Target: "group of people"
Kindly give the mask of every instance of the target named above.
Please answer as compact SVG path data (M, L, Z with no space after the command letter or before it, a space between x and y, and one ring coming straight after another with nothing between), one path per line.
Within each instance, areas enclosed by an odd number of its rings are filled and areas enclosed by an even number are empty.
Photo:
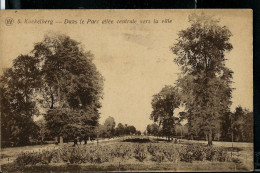
M82 138L80 137L75 136L74 141L74 145L73 146L79 145L78 144L79 141L81 145L82 140ZM89 139L91 142L95 140L93 137L89 137ZM87 143L87 138L85 138L83 139L84 141L85 146ZM98 140L97 138L97 142L98 144Z
M181 140L177 138L175 138L174 143L181 143Z

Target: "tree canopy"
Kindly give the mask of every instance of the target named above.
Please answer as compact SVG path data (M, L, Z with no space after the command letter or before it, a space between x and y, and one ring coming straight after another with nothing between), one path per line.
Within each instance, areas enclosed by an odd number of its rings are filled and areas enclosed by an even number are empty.
M189 16L190 27L179 32L177 41L171 49L176 56L174 62L181 67L182 72L177 82L177 86L180 92L182 102L185 104L186 110L186 114L192 131L203 131L208 135L209 145L212 145L212 134L216 132L219 128L219 124L220 116L229 111L231 103L231 95L232 89L231 87L232 71L225 66L225 53L232 50L232 46L229 40L232 34L226 26L221 26L218 21L211 16L193 14Z
M14 60L12 68L6 71L1 78L1 106L2 116L1 129L15 138L22 137L24 141L28 141L30 123L34 124L32 117L43 113L46 120L47 126L53 135L66 135L79 134L86 136L90 131L94 131L98 121L99 115L98 111L101 106L100 100L103 94L103 77L98 71L93 61L94 55L89 51L84 50L80 43L63 34L51 33L45 35L43 41L35 44L33 50L27 55L21 55ZM6 136L6 140L12 140L10 137Z
M180 101L177 89L175 87L167 85L157 94L154 95L152 101L152 106L153 110L150 116L150 117L153 121L158 123L160 127L162 124L162 130L165 135L169 137L174 135L175 133L175 125L177 118L174 114L174 110L180 106ZM148 134L150 133L147 128L147 132Z
M28 144L30 135L32 131L36 126L32 118L33 116L38 114L38 110L36 104L35 96L35 92L39 89L39 78L38 76L40 72L38 67L39 61L30 56L26 55L19 55L13 62L13 67L6 70L0 79L1 87L1 127L2 137L1 141L6 142L10 141L15 145L23 145Z
M253 142L253 117L253 113L246 109L241 107L242 106L237 106L234 112L229 112L228 115L222 117L222 123L221 128L222 134L221 134L223 139L229 141L236 141Z

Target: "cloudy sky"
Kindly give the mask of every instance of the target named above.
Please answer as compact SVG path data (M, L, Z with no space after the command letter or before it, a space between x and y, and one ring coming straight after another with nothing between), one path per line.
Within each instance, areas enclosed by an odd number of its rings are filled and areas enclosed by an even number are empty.
M150 20L151 24L114 24L110 25L94 24L55 24L51 25L35 24L15 24L11 26L0 25L0 32L0 64L2 68L9 67L12 65L12 60L21 54L29 53L33 47L33 43L41 41L44 34L50 31L58 32L68 35L73 39L80 41L86 50L90 50L95 56L94 62L105 79L104 88L104 99L102 100L101 117L101 124L109 116L115 117L116 123L134 125L140 130L145 130L147 124L152 123L149 117L152 110L151 105L152 96L160 91L164 85L173 85L180 71L173 61L174 56L170 49L176 40L178 31L189 27L188 16L192 12L202 13L201 11L169 10L164 10L153 11L145 10L141 11L137 10L120 11L107 10L102 14L100 10L95 10L88 12L82 10L73 13L73 11L60 11L58 14L53 11L34 11L30 16L23 12L4 14L11 16L16 20L29 18L36 19L45 19L63 22L66 18L71 20L90 19L96 19L100 20L107 19L119 20L124 19ZM238 105L248 108L252 110L253 95L252 90L252 22L250 10L222 10L208 11L208 10L203 13L213 15L221 19L220 25L225 25L229 28L233 35L230 41L233 45L234 49L226 55L227 61L226 65L234 71L233 87L237 89L233 93L233 100L232 110ZM163 24L160 21L166 18L171 19L173 23ZM153 23L153 19L159 19L158 25ZM3 24L4 16L0 19Z

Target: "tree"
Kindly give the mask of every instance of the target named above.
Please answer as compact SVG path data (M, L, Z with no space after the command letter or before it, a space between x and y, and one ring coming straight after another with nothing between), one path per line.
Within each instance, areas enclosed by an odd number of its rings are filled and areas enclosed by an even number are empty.
M152 101L152 106L153 110L150 116L150 117L154 122L158 122L159 126L159 128L162 124L163 134L169 138L174 135L175 131L175 122L177 119L177 117L174 117L174 110L180 106L180 101L177 89L175 87L167 85L159 93L154 95ZM149 134L148 130L147 133Z
M227 112L226 114L222 114L224 115L220 117L221 119L221 124L220 129L221 135L221 139L225 141L232 141L232 139L231 139L233 135L232 133L233 133L232 125L231 125L233 117L232 112Z
M47 124L45 119L41 119L35 122L38 128L38 135L40 138L42 144L43 142L46 136L47 137L49 134L49 130L47 128Z
M246 113L245 118L245 123L243 127L244 127L244 132L246 132L242 134L244 134L244 141L249 142L253 142L254 140L254 118L253 113L254 112L250 111Z
M36 43L32 52L36 58L41 59L42 65L42 73L43 85L42 92L44 96L44 101L48 104L50 108L59 107L85 108L91 105L97 108L101 107L99 100L102 98L103 78L92 61L94 56L90 51L85 52L81 46L80 43L72 39L68 36L59 34L52 33L45 36L43 42Z
M137 133L135 134L140 136L141 135L141 131L139 130L138 130L135 132Z
M124 127L124 135L129 135L130 134L128 126L128 124L125 124Z
M14 60L13 67L4 73L1 79L1 119L2 117L1 126L2 132L6 132L5 139L23 144L28 143L30 134L30 126L35 124L32 118L35 115L44 114L47 122L47 126L53 135L58 134L62 136L79 134L85 137L93 133L99 117L99 109L101 106L100 99L102 99L103 83L103 78L92 61L94 56L90 51L84 51L79 42L72 39L68 36L54 33L51 33L44 36L44 40L34 45L34 48L29 55L21 55ZM41 112L38 110L45 110L45 112Z
M155 123L151 124L147 125L147 126L146 130L149 135L158 136L159 134L159 126Z
M48 110L48 111L44 117L45 117L47 123L46 125L49 130L50 130L50 134L54 137L56 136L60 136L66 139L71 139L76 136L78 136L84 139L85 140L94 133L95 127L97 126L98 120L98 116L93 113L90 113L90 111L86 112L85 110L75 110L68 108L55 108L57 109L52 109Z
M127 133L128 131L127 135L132 135L136 133L136 128L134 126L130 125L131 126L127 126Z
M232 45L228 42L232 34L226 26L220 26L219 21L210 16L193 14L189 16L189 21L192 25L186 29L179 32L179 38L175 44L171 49L177 57L174 60L176 64L180 66L182 72L177 83L183 103L185 104L188 119L191 129L198 132L203 131L208 137L208 145L212 145L212 136L218 130L220 121L220 116L228 112L231 104L231 94L232 90L231 87L232 71L225 66L225 53L232 50Z
M152 134L155 136L158 136L159 130L159 126L155 123L154 122L151 126L152 130Z
M146 131L149 136L150 135L152 134L152 129L150 123L148 126L147 124Z
M146 137L147 133L147 132L146 129L143 133Z
M246 109L244 109L240 106L237 106L233 114L232 115L232 123L231 125L232 129L231 129L233 133L235 142L236 141L241 141L252 142L253 140L253 114Z
M118 123L117 127L115 129L115 123L114 118L111 117L107 118L104 124L104 129L108 135L106 136L108 137L115 136L132 135L139 134L140 131L138 131L135 129L137 128L132 125L126 125L128 124L123 125L122 123Z
M125 134L125 130L123 124L122 123L118 123L117 128L116 126L115 132L116 136L123 136Z
M113 136L114 136L115 132L115 125L116 125L115 121L113 117L110 116L105 120L104 125L106 130L109 138Z
M15 145L25 145L29 143L29 138L32 134L32 127L35 127L35 124L32 118L33 116L38 114L38 112L36 104L35 93L39 88L39 61L30 56L26 55L20 55L13 61L13 65L11 68L4 72L0 79L1 87L1 127L2 137L1 141L11 142Z
M105 126L106 125L99 124L98 130L99 129L98 133L99 137L103 137L104 138L109 136L108 132Z
M49 109L46 115L48 124L55 123L54 118L50 118L50 116L56 116L61 122L58 112L66 112L66 115L69 116L71 121L62 120L66 124L62 124L67 127L73 127L70 132L76 134L80 135L85 138L89 136L93 131L97 123L99 116L98 110L101 106L100 101L102 97L103 82L103 78L96 68L92 61L94 56L89 52L84 51L79 42L76 41L65 35L53 34L45 35L45 36L43 41L35 44L35 46L32 52L36 58L40 59L42 64L41 74L42 80L41 95L42 93L42 101ZM62 130L58 132L53 129L49 129L54 131L54 133L61 135ZM69 111L67 108L74 109ZM63 125L60 129L64 129Z
M221 134L222 139L228 141L236 141L253 142L253 113L246 109L241 107L242 106L237 106L234 112L228 112L228 115L226 115L222 116L221 130L222 133Z

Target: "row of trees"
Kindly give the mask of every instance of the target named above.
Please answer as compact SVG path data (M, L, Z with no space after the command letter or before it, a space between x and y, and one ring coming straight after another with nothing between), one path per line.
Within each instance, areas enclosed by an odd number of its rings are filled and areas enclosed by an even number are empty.
M210 16L193 14L189 16L189 21L191 25L186 29L179 32L177 42L170 48L175 55L174 62L180 67L181 73L179 73L179 77L174 86L165 86L159 93L154 95L152 101L152 106L153 110L151 114L151 119L160 126L161 126L166 136L170 137L174 135L175 125L184 119L187 119L189 138L193 139L194 136L199 136L204 135L208 141L208 145L212 145L213 137L221 133L223 138L228 139L227 134L228 131L234 135L240 140L252 141L252 137L246 138L242 131L252 134L253 125L252 122L252 113L245 111L241 113L242 108L238 107L234 113L230 112L232 93L233 88L231 88L233 71L225 66L226 59L224 53L231 51L233 47L229 41L232 34L226 26L220 26L219 21ZM174 115L174 110L182 106L186 109L178 115ZM247 124L246 127L242 127L243 122Z
M241 107L242 106L237 106L234 112L229 112L221 117L219 127L213 135L213 139L216 140L226 141L247 142L252 142L254 137L253 126L253 113L246 109ZM189 124L182 125L178 123L176 124L170 124L168 128L170 128L175 132L171 135L168 134L168 131L164 131L165 128L162 128L162 126L159 126L158 123L155 123L147 125L145 132L148 135L163 137L175 137L180 138L193 139L208 140L208 136L204 133L204 131L197 128L198 130L193 132L193 134L189 129ZM183 112L179 113L182 114Z
M80 135L79 133L73 136L81 137L80 138L80 139L85 141L85 144L88 139L89 138L93 139L94 138L110 138L123 136L128 135L141 135L141 132L134 127L135 126L119 123L118 124L116 128L116 123L114 118L110 116L105 120L104 124L98 124L93 131L82 131ZM48 140L52 137L51 132L52 134L52 130L49 129L47 125L46 118L45 120L44 118L37 121L36 122L36 129L34 130L35 134L32 135L35 136L39 136L41 140L41 141ZM66 142L70 139L64 135L62 136L64 141L65 142ZM68 120L70 120L69 118L68 116Z
M88 51L84 51L80 43L65 35L53 33L44 36L44 40L34 44L34 48L29 54L18 56L13 62L13 66L4 72L0 79L1 101L1 131L2 137L1 142L11 142L15 145L24 145L28 144L30 135L31 137L33 130L38 127L33 120L33 117L43 115L46 122L46 126L51 136L61 136L64 138L72 138L76 135L80 135L83 139L93 134L99 118L99 109L101 106L100 100L103 94L103 78L92 61L94 56Z
M99 137L107 137L105 138L118 137L128 135L141 135L141 132L138 130L135 129L137 128L132 125L126 125L128 124L123 125L122 123L118 123L117 128L115 121L113 117L108 117L105 121L103 125L99 125L98 131Z
M116 129L114 118L109 117L102 126L98 122L100 115L99 110L101 106L100 100L103 96L103 77L98 71L93 61L94 55L89 51L85 51L80 43L65 35L54 33L45 34L43 41L34 44L33 50L28 55L21 55L14 59L12 67L6 70L0 78L1 104L1 141L4 147L5 143L12 143L16 146L29 144L30 138L37 138L43 140L47 137L56 138L61 137L66 141L73 139L77 136L86 141L90 137L95 137L99 135L102 137L109 137L133 134L139 133L134 126L123 125L119 123ZM33 116L43 116L43 118L35 123Z
M254 137L254 135L253 128L254 130L253 123L254 119L253 116L253 112L250 111L240 106L238 106L233 113L230 113L230 112L227 114L222 116L220 129L221 137L223 140L230 141L241 141L252 142Z
M158 124L155 123L147 125L146 130L146 134L149 135L163 137L163 136L170 137L167 130L166 132L164 129L166 129L161 127ZM168 128L170 128L174 127L174 133L171 137L173 137L184 138L188 136L188 129L187 124L185 125L177 124L173 126L172 125Z

